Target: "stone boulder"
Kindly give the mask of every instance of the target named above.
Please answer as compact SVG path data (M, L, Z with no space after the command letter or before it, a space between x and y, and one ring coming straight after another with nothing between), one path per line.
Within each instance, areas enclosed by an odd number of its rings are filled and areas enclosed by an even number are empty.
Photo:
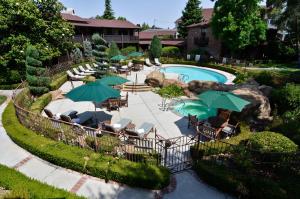
M260 86L258 88L265 96L270 97L273 89L272 87L264 85Z
M194 94L199 94L203 92L203 91L212 90L224 91L228 91L230 86L228 85L223 84L211 81L199 81L195 80L188 83L188 87L189 91L196 93Z
M184 83L175 79L165 79L163 82L162 86L165 87L171 85L176 85L184 89L187 88L187 84Z
M159 71L154 71L152 72L146 76L146 78L145 83L150 86L155 87L159 87L163 86L163 81L164 83L165 78L164 74Z

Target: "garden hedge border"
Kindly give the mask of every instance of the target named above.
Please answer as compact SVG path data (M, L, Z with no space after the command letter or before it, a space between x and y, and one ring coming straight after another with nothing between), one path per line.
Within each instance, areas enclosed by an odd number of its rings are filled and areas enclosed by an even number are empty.
M4 128L5 128L8 134L15 143L37 156L56 165L84 173L107 180L111 180L129 185L130 186L152 189L160 189L166 187L170 181L170 173L168 169L163 167L141 163L132 162L128 160L116 158L93 152L93 151L72 146L49 139L30 130L21 125L15 113L15 109L12 102L10 102L4 112L2 120Z
M21 198L25 197L32 198L61 198L76 199L82 198L84 197L77 196L64 190L53 187L44 183L42 183L36 180L31 179L27 177L23 174L18 172L15 170L2 165L0 165L0 187L2 187L12 192L11 193L5 197L12 198Z

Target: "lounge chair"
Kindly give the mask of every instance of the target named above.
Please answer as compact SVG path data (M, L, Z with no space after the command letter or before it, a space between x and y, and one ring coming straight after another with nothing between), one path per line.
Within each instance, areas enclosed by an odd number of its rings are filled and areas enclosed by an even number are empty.
M229 137L233 136L236 132L237 129L239 125L239 123L234 124L236 125L228 124L227 123L227 127L226 125L222 130L222 132L223 132Z
M93 63L93 66L96 68L100 66L95 63Z
M193 127L198 131L198 128L199 126L202 122L199 121L196 115L192 115L188 114L188 128Z
M117 110L119 111L120 105L120 99L108 99L108 104L107 109L108 111Z
M155 58L154 61L156 66L161 66L163 64L160 63L158 58Z
M95 68L92 68L90 64L87 64L85 65L86 67L89 71L92 71L97 72L93 69Z
M227 64L227 59L228 58L224 57L222 59L222 64Z
M68 116L72 119L77 117L77 113L79 112L72 110L68 111L61 114L57 114L55 115L48 109L44 109L45 114L50 118L53 119L61 119L56 116L64 115Z
M84 124L93 118L93 115L87 112L85 113L77 114L75 118L71 118L70 116L62 114L60 115L60 119L66 122L71 123L80 124L80 125Z
M187 54L187 60L191 60L191 55L189 54Z
M95 73L95 71L90 71L83 68L84 67L80 65L79 68L81 71L87 74L91 75Z
M195 57L195 61L198 62L200 61L201 55L196 55Z
M153 64L151 63L149 58L146 58L145 63L145 65L151 67L149 66L153 66Z
M75 75L69 70L67 70L67 74L70 80L75 81L80 81L85 77L80 75Z
M77 68L74 68L73 71L74 71L76 75L83 76L85 76L90 75L83 72L79 72Z
M109 124L103 123L103 130L110 131L110 132L119 133L129 126L132 122L132 120L130 119L124 118L122 119L116 123L112 124L113 125Z
M125 98L125 99L121 97L120 102L120 106L123 106L128 107L128 93L127 91Z
M141 138L146 138L149 133L154 131L155 130L154 128L154 124L146 122L142 124L136 131L134 130L126 129L125 131L127 135L140 137Z

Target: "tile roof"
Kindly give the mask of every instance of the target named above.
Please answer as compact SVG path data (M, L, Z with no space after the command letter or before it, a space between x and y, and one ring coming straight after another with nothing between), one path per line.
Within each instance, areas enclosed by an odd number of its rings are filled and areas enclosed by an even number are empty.
M171 35L175 36L177 31L176 29L147 29L149 30L141 31L139 34L139 38L142 39L151 39L156 35L158 36Z
M203 9L202 11L203 21L199 23L193 24L189 26L186 27L190 28L199 26L208 25L210 23L212 18L214 9L212 8L206 8L208 9Z
M166 45L177 46L182 46L184 44L184 40L161 40L162 45ZM149 45L151 44L151 40L146 40L142 41L144 40L141 41L140 39L139 44L144 45Z
M132 23L126 20L127 21L121 20L114 20L96 19L92 19L82 18L78 16L70 14L62 13L62 16L63 18L71 23L76 26L92 27L111 28L120 28L135 29L139 29L139 27Z

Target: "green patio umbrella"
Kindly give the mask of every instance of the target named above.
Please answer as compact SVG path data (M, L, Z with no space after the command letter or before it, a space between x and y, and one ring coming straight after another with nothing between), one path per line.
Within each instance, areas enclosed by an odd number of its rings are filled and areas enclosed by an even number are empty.
M217 108L229 110L239 112L241 112L246 105L250 104L251 103L234 94L229 92L215 91L206 91L199 95L198 96L202 102L203 102L209 107L213 108Z
M127 55L130 57L140 57L144 55L142 52L131 52L131 53Z
M114 75L115 76L106 76L101 79L100 79L95 82L98 82L106 85L113 86L124 84L125 83L130 81L122 77Z
M109 86L102 84L98 82L93 82L78 87L74 89L73 89L65 95L68 98L75 102L88 101L93 102L95 106L95 112L96 110L96 103L99 103L104 101L110 98L119 98L120 96L120 91L114 89Z
M117 61L126 60L127 58L127 57L122 55L118 55L111 58L112 61Z

